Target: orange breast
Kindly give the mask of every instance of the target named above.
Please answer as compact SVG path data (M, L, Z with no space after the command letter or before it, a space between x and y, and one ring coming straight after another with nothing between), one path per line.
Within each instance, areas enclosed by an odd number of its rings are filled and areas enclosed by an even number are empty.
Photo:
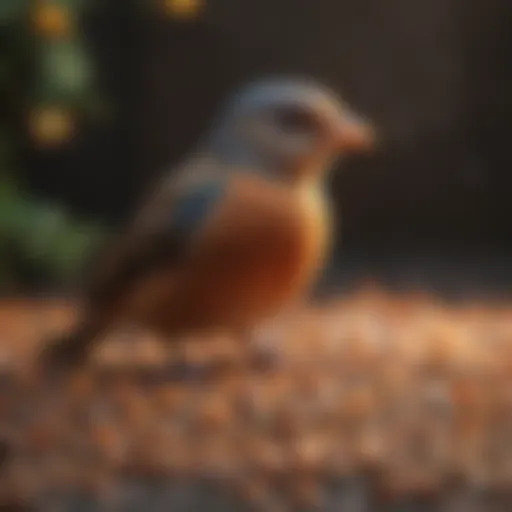
M172 303L168 305L170 324L183 329L216 326L240 326L250 324L276 312L288 301L302 292L310 284L323 260L327 236L326 223L321 202L312 202L307 194L295 193L281 185L271 183L256 177L244 177L234 181L224 203L207 223L194 242L191 257L176 277Z

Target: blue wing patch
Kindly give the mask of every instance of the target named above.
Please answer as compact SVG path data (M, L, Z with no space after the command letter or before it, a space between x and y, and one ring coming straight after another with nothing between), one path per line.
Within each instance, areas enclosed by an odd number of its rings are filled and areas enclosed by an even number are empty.
M228 179L210 180L177 198L169 217L155 224L154 229L144 233L139 244L123 255L118 266L111 273L106 280L101 282L89 292L89 298L93 303L112 300L122 295L127 286L145 273L162 265L169 265L175 263L186 255L187 242L195 230L199 229L221 200L227 189Z
M216 206L221 200L227 189L227 180L212 180L205 183L180 197L176 202L173 209L171 221L171 229L189 235L200 229L204 221L209 217Z

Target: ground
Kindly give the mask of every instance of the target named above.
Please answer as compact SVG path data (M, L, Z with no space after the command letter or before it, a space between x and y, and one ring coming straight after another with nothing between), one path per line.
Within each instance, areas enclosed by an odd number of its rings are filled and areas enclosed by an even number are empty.
M185 510L213 510L389 510L397 504L421 505L423 510L469 510L468 502L478 510L505 510L512 474L512 303L444 303L429 296L417 294L392 295L375 289L363 289L303 310L258 332L255 342L269 347L269 354L248 370L239 341L226 337L187 340L186 359L195 373L185 381L162 377L162 363L168 356L160 341L142 332L136 340L124 340L125 334L113 334L102 343L87 369L63 381L43 380L30 364L41 340L73 323L73 306L68 300L4 300L0 306L0 433L5 441L0 492L3 500L38 504L43 511L58 503L66 510L75 510L73 499L89 510L141 510Z

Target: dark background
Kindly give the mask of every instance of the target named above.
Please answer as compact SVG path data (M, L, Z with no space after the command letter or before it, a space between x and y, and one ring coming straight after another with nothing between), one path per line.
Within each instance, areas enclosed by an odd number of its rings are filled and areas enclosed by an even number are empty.
M185 156L206 128L221 101L242 83L269 73L309 74L337 90L357 109L374 121L382 137L379 149L372 155L347 161L332 183L337 213L342 217L343 253L347 268L364 267L366 273L400 275L435 267L437 276L441 265L449 261L452 268L502 284L512 282L507 263L510 247L509 224L511 217L510 115L512 111L512 33L510 29L512 6L508 0L252 0L207 2L205 12L195 21L166 19L125 0L107 0L84 21L98 69L100 86L111 103L113 115L106 126L92 125L80 140L62 152L25 151L23 178L31 191L65 202L73 212L116 224L122 221L152 177Z

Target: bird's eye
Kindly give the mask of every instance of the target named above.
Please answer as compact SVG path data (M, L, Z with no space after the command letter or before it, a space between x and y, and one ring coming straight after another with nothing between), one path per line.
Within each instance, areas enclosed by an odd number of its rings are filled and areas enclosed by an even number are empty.
M313 131L315 126L313 116L307 111L297 108L285 108L274 111L274 120L279 128L286 133L307 133Z

